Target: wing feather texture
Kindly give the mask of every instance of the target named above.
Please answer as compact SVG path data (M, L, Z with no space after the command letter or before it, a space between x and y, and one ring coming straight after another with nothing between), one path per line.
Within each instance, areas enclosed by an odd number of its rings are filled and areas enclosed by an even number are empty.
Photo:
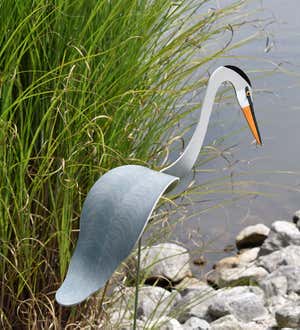
M83 206L80 222L80 231L78 241L69 266L65 280L57 292L56 297L57 302L65 306L75 305L81 302L104 285L118 266L131 252L142 233L157 203L162 195L178 178L161 172L154 171L146 167L135 165L127 165L113 169L98 179L89 192Z

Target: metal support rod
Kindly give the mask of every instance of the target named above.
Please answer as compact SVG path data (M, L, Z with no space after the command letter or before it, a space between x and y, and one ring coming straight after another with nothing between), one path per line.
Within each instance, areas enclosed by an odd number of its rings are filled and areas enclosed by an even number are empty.
M135 297L134 315L134 317L133 330L136 330L137 311L138 305L138 296L139 290L140 272L140 268L141 250L141 237L138 241L138 256L137 263L136 280Z

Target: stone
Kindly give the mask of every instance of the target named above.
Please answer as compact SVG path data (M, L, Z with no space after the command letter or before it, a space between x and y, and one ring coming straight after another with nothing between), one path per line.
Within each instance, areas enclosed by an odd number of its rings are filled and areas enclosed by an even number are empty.
M265 330L268 329L264 326L266 325L255 323L257 322L241 323L240 321L240 326L242 330Z
M240 287L229 288L231 289L220 290L216 296L213 302L209 305L208 312L212 319L219 318L229 314L233 315L238 321L247 322L253 321L256 318L261 317L267 314L267 311L264 306L263 291L256 287L238 286Z
M281 233L289 237L293 238L293 236L296 236L297 239L299 232L293 223L287 221L281 220L274 222L271 227L271 230L276 233Z
M216 289L218 288L218 283L220 274L218 270L213 269L206 273L205 275L205 279L209 285Z
M132 322L133 318L133 312L129 310L123 309L119 308L121 309L115 310L109 314L109 322L112 326L117 327L115 326L122 323L125 326L126 323L128 323Z
M190 317L183 325L183 329L186 330L209 330L210 328L210 326L208 322L202 319L195 317Z
M287 295L283 296L277 295L279 296L276 296L266 297L266 303L268 310L271 314L275 316L276 311L280 309L284 306L287 305L290 301L287 297Z
M262 318L246 323L240 322L240 323L242 330L279 330L275 319L270 313Z
M169 318L169 320L162 322L160 327L159 328L159 329L164 330L183 330L183 328L181 324L175 319L173 318Z
M224 270L222 269L234 268L238 267L240 263L239 257L237 256L229 256L231 257L227 257L220 260L216 263L215 262L214 267L213 265L214 270L219 271Z
M180 282L180 283L175 286L175 289L182 295L180 296L184 296L190 292L190 291L195 290L199 292L201 291L205 293L207 293L213 291L213 290L207 283L196 278L193 278L187 277Z
M145 248L141 252L141 269L145 274L146 278L160 278L167 279L173 282L177 282L188 276L192 276L191 269L189 263L190 258L187 249L179 245L171 243L163 243Z
M262 267L258 267L254 265L246 266L237 268L225 269L221 270L219 276L218 283L218 287L223 287L241 285L250 285L258 283L262 279L268 275L268 272Z
M238 249L249 248L260 246L261 246L268 235L270 230L266 225L262 224L259 224L255 225L249 226L245 228L237 235L236 240L236 245Z
M208 314L208 308L214 299L217 291L214 290L208 286L203 286L197 289L189 290L182 298L182 299L177 302L169 314L172 315L176 315L176 317L180 323L185 323L190 317L195 317L209 321L211 320Z
M197 266L205 266L207 263L207 258L206 260L205 256L201 255L203 256L196 257L198 258L193 259L193 264Z
M258 247L250 249L246 249L242 251L238 254L234 256L224 258L215 263L213 267L214 270L218 271L222 270L226 268L236 268L242 266L244 266L250 263L256 259L258 255L259 249Z
M275 317L278 324L280 328L286 327L295 328L299 329L300 325L300 306L288 305L289 306L285 306L275 312Z
M139 319L153 317L157 318L161 316L168 313L172 308L180 299L180 295L176 291L170 292L160 287L146 286L142 286L139 290L138 304L137 315ZM134 310L135 292L135 288L129 287L119 292L118 293L118 289L115 289L116 293L116 300L114 304L114 312L120 310Z
M266 277L262 283L264 283L264 281L269 281L271 278L271 280L276 277L285 277L287 282L287 293L289 294L293 292L299 294L300 294L300 266L280 266L279 268L272 273ZM283 283L280 290L279 288L279 293L281 293L283 289L285 285Z
M175 319L170 317L165 316L161 316L163 317L149 321L145 319L145 325L144 329L151 329L170 330L182 330L184 329L182 325Z
M300 225L300 210L299 210L295 212L293 216L293 221L297 226L299 229Z
M140 288L139 292L138 307L138 315L139 319L142 316L147 318L151 316L152 317L158 317L164 314L167 314L175 304L179 298L179 294L176 292L170 292L164 289L159 287L147 286Z
M255 281L260 278L267 274L265 270L249 264L254 262L258 255L259 249L257 246L257 248L247 249L243 251L235 256L227 257L222 259L216 263L213 267L214 269L207 274L206 275L206 279L208 283L216 287L221 287L229 285L241 285L253 280Z
M255 247L250 249L242 250L240 254L238 254L239 262L242 264L247 264L252 262L257 259L260 248L259 247Z
M269 274L263 267L258 267L252 264L248 266L240 266L236 268L226 268L219 271L213 270L206 274L206 279L209 285L213 286L215 288L222 288L230 286L255 285L261 281L265 277Z
M131 321L125 321L119 324L115 324L111 329L126 330L132 330L133 320L129 320ZM145 329L145 325L143 321L139 320L137 320L136 325L137 325L136 329L138 330L142 330Z
M300 265L300 246L292 245L286 247L279 250L273 252L267 255L259 257L256 263L259 266L261 266L268 270L268 272L272 272L276 270L279 267L283 265L297 266Z
M289 292L286 297L289 301L295 303L295 304L300 306L300 295L294 292Z
M286 247L290 245L300 245L300 232L296 225L293 223L285 221L277 221L272 224L270 232L267 238L264 242L259 252L259 256L266 255L271 253L282 248Z
M269 298L266 299L266 301L267 307L270 313L275 317L275 312L280 311L283 307L288 306L300 306L300 296L294 293L291 293L283 296L273 296Z
M210 324L211 328L209 329L214 330L242 330L242 329L238 320L232 315L227 315L225 316L220 318Z
M277 328L277 324L274 316L269 313L260 318L258 318L254 321L246 322L240 322L240 323L242 330L280 330Z
M133 309L134 305L134 300L135 288L133 287L124 287L120 285L115 287L112 294L112 298L114 302L112 306L112 313L114 312L118 312L118 313L123 310L126 311Z
M262 288L265 293L266 298L271 298L271 297L280 295L282 296L286 294L287 292L288 287L287 278L284 276L279 274L279 275L270 274L261 281L259 282L259 286Z

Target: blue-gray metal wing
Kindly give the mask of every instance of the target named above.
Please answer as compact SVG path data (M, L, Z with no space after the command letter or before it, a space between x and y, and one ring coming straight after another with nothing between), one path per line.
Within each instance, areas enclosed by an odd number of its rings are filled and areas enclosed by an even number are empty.
M70 263L66 278L56 294L57 303L67 306L77 304L81 302L104 285L121 262L129 255L142 233L154 208L164 191L179 178L141 166L129 165L115 168L103 175L94 185L89 192L83 206L80 222L80 230L78 242Z

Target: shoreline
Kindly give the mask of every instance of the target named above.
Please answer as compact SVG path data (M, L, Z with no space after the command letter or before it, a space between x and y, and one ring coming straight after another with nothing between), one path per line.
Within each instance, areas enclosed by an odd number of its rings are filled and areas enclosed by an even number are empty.
M293 221L282 220L273 222L270 228L262 224L245 227L236 237L237 254L220 259L206 275L204 279L194 277L191 270L192 257L184 247L171 243L163 243L142 249L141 270L145 280L139 289L137 329L188 330L197 329L228 330L255 330L300 329L300 210L293 215ZM116 301L108 313L109 322L105 324L105 329L109 329L108 323L112 329L132 329L134 287L121 286L114 289L114 293L117 297Z

